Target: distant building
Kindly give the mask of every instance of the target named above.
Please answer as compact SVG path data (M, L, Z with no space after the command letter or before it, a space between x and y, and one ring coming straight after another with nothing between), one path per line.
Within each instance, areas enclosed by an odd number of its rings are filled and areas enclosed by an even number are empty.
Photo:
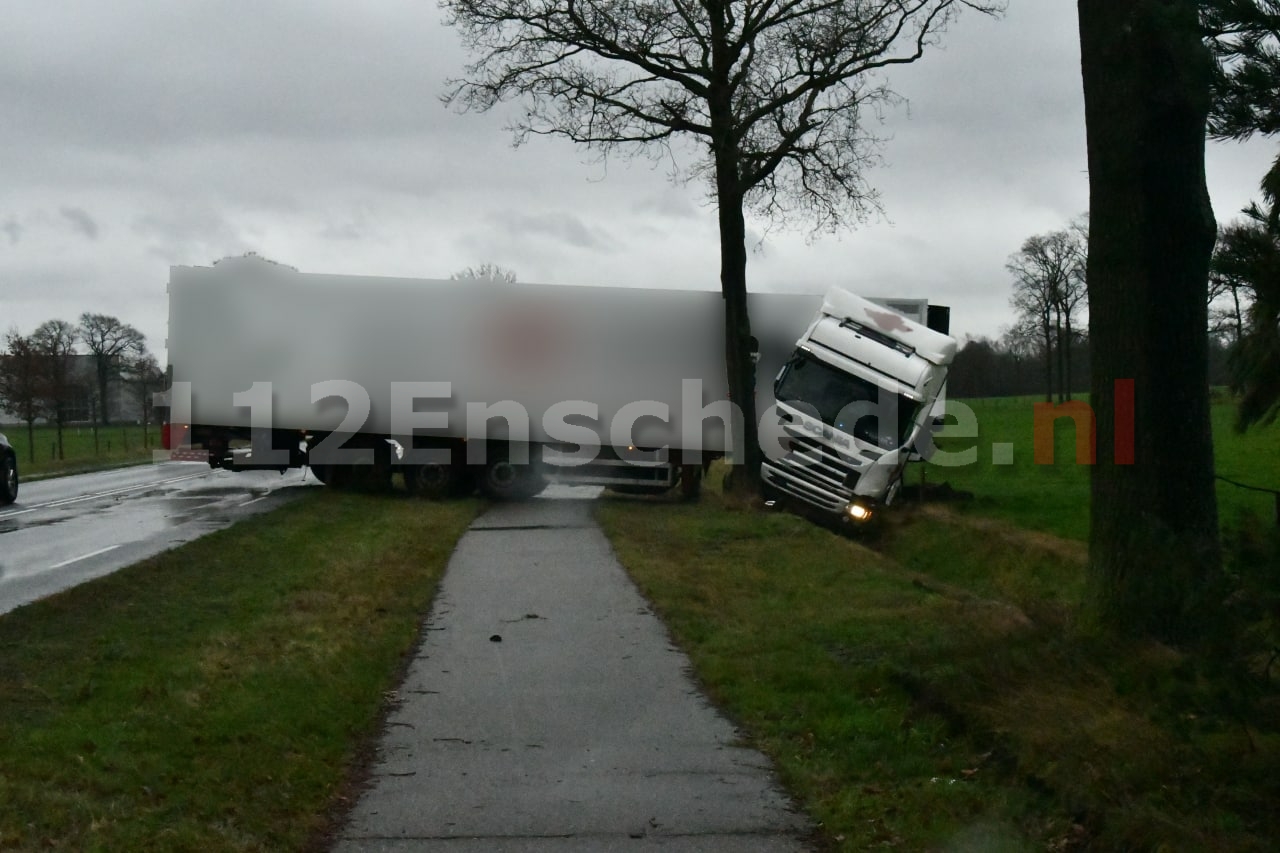
M74 388L70 397L65 403L66 423L91 423L96 419L95 400L97 393L97 378L94 357L90 355L74 355L72 368ZM108 381L106 407L110 424L125 424L140 423L143 415L139 391L134 385L113 377ZM20 417L0 406L0 424L17 424L22 422ZM38 419L37 423L46 423L45 419Z

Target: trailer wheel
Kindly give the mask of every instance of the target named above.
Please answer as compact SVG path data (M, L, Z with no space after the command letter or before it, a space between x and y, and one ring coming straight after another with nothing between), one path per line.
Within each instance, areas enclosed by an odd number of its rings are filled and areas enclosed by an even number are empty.
M429 500L441 500L463 496L469 491L472 484L466 471L458 466L447 464L429 464L425 465L407 467L403 470L406 489L410 495Z
M18 495L19 483L18 469L15 455L6 452L0 460L0 506L11 504L15 501Z
M370 493L382 493L391 491L392 465L392 451L390 445L383 441L378 441L373 444L374 456L374 464L347 466L350 476L347 487L353 490Z
M523 500L531 498L541 492L546 486L546 482L538 466L531 462L526 464L512 463L508 457L503 456L491 460L485 464L480 477L480 489L488 497L500 500Z
M318 480L323 484L333 489L346 490L352 489L355 481L354 470L355 466L332 464L323 464L312 466L312 470Z

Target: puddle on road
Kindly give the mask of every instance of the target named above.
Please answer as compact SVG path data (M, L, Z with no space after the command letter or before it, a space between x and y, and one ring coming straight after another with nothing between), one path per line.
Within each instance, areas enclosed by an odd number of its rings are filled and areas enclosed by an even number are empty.
M55 524L66 518L36 518L29 521L20 519L0 521L0 534L7 533L23 529L27 529L48 526Z
M236 485L229 484L225 486L211 486L181 490L177 497L188 497L192 498L201 497L216 499L236 495L255 494L268 494L271 490L263 489L246 488L244 484Z

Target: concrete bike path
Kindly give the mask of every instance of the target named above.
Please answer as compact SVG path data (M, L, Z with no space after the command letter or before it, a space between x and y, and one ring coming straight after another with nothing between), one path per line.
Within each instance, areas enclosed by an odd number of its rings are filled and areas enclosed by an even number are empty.
M513 851L634 851L768 853L803 850L809 826L778 788L767 761L758 752L738 746L735 729L709 705L687 673L688 662L624 572L591 515L590 500L539 500L497 506L475 522L457 545L380 747L371 785L355 807L334 851L507 853Z

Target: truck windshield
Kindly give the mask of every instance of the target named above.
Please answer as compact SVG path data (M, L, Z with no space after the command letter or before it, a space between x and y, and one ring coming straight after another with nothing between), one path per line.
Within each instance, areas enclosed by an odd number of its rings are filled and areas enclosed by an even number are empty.
M905 445L919 406L915 401L855 376L843 372L823 362L798 352L796 357L789 363L775 391L776 400L793 405L811 415L816 412L823 423L886 450L895 449Z

